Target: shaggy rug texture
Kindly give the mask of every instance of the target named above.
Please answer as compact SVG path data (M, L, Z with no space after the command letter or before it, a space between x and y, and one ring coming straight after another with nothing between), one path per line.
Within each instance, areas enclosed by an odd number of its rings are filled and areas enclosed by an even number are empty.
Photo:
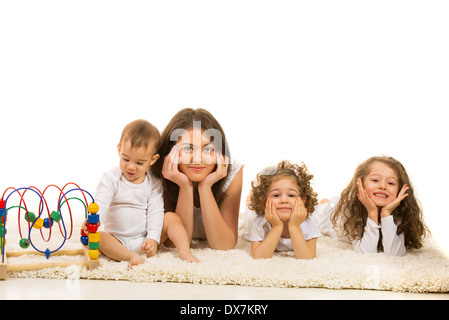
M161 248L155 257L148 258L144 264L128 269L128 262L116 262L100 255L100 266L91 272L84 266L73 265L65 268L58 267L32 271L8 272L8 278L22 278L33 277L67 279L91 279L124 280L136 282L179 282L214 285L229 285L302 288L307 287L339 289L367 289L412 292L449 292L449 259L432 239L428 239L424 247L418 250L411 250L403 257L392 257L382 253L367 255L357 254L350 245L323 236L317 240L317 258L310 260L298 260L293 257L293 252L283 253L275 253L271 259L255 260L250 255L251 244L240 237L234 250L224 251L211 250L204 241L194 242L192 252L201 262L197 264L187 263L180 260L175 249ZM45 257L34 255L25 255L20 257L7 259L9 264L46 262ZM19 237L14 237L14 229L8 230L7 249L17 251ZM73 237L65 244L64 249L80 248L78 228L75 228ZM65 261L82 260L83 256L50 256L50 261ZM51 247L51 242L60 243L53 235L50 242L38 244L41 248ZM240 234L244 231L241 227Z

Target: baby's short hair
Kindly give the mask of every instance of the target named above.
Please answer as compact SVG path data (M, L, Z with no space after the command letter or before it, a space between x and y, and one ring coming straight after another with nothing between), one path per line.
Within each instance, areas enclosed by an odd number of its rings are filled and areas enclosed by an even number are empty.
M160 138L160 133L158 129L146 120L139 119L132 122L126 125L122 132L120 143L126 141L130 141L133 148L139 148L143 147L147 149L151 146L156 149L158 145Z

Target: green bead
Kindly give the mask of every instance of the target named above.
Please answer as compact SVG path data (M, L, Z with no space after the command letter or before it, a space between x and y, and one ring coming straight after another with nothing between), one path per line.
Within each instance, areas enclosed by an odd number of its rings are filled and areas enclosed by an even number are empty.
M30 245L30 241L26 238L22 238L19 242L20 247L23 249L27 249Z
M88 246L90 250L98 250L100 246L100 243L98 242L89 242L89 245Z
M32 212L28 212L28 215L25 212L25 220L32 223L36 220L36 217L34 213ZM28 216L29 216L29 219L31 220L28 220Z
M58 212L54 211L52 211L51 216L50 214L51 219L57 223L59 223L59 222L61 218L60 214Z

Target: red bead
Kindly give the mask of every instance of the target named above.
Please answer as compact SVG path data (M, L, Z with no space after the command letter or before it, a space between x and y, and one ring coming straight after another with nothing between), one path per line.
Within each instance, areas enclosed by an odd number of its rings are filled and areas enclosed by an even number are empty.
M89 235L85 233L84 229L81 229L81 236L87 237Z
M96 233L98 229L98 224L89 224L88 222L87 227L87 231L90 233Z

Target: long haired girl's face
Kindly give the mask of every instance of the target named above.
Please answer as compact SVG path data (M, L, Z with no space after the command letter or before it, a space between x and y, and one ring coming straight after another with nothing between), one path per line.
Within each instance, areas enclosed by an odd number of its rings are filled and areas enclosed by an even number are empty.
M374 162L370 167L367 176L363 180L363 185L365 190L372 201L379 207L383 207L387 205L396 199L400 188L399 181L398 177L396 173L392 168L385 164L381 162Z
M212 172L215 166L215 150L214 146L208 138L204 135L202 133L201 129L189 129L184 131L184 132L180 137L177 144L179 151L180 162L178 167L179 171L185 174L192 182L200 182L208 175Z

